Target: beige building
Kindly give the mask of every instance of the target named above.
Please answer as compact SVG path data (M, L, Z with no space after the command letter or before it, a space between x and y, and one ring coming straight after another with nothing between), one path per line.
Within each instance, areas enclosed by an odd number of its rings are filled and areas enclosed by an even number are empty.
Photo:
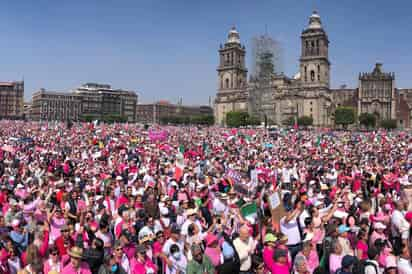
M110 85L106 85L93 83L87 83L76 89L72 92L55 92L47 91L43 89L33 94L32 100L32 104L30 112L30 118L34 120L46 120L69 121L67 120L77 121L85 119L85 117L90 117L93 119L102 120L111 115L121 116L126 118L128 122L135 122L136 116L136 108L138 100L137 94L133 91L118 89L112 89Z
M382 70L382 65L378 62L371 73L360 73L358 80L358 88L349 88L345 86L335 89L330 88L329 40L327 34L322 25L321 18L317 12L313 12L306 27L301 34L301 52L299 62L299 72L293 77L273 73L269 80L262 81L256 77L251 77L247 83L242 81L247 78L247 70L244 64L245 49L240 43L239 34L234 28L230 31L228 40L224 46L219 48L220 61L218 72L219 86L215 102L215 115L217 124L225 124L226 113L233 110L247 110L251 115L256 116L262 121L266 120L271 124L281 125L293 119L303 116L312 116L314 126L334 126L334 110L340 106L349 106L354 107L358 115L366 112L375 114L378 121L389 119L395 119L400 127L410 127L412 103L412 89L396 89L394 73L387 73Z
M23 108L24 86L24 81L16 81L14 82L0 82L0 119L23 119Z
M172 104L166 101L160 101L150 104L137 104L137 114L136 121L141 123L152 124L162 123L164 119L173 118L186 118L207 115L213 115L213 109L208 106L192 106L177 104Z
M44 88L39 91L34 93L32 97L32 104L30 110L30 119L37 121L79 121L81 117L80 116L82 112L81 108L81 104L82 100L81 96L71 93L64 92L46 91Z

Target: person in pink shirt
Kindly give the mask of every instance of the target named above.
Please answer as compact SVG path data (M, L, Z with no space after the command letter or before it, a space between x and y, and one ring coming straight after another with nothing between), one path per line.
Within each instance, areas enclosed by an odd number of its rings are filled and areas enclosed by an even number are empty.
M131 274L152 273L157 273L157 268L155 264L147 257L145 247L142 245L138 245L136 249L136 256L131 259Z
M296 255L303 258L300 259L303 260L308 271L308 273L313 273L315 269L319 266L319 258L316 251L315 247L312 243L312 239L313 235L309 236L307 236L303 244L302 251L301 251ZM295 267L296 269L296 265L295 263Z
M356 244L356 253L359 260L367 260L368 258L368 233L364 230L360 230L358 234L358 240Z
M91 274L90 268L89 267L87 263L81 261L83 253L83 252L82 248L75 246L69 251L70 261L63 269L60 274Z
M267 233L265 236L264 243L265 245L263 251L263 259L266 270L271 271L272 271L274 262L273 256L276 242L277 238L271 233Z
M288 274L290 273L290 269L287 260L287 253L285 250L281 249L276 249L274 252L274 257L275 263L274 261L273 266L271 272L273 274Z
M221 257L222 253L220 248L217 236L213 234L210 234L206 236L206 245L205 254L211 261L214 267L215 267L221 264Z
M60 258L57 247L53 246L49 249L49 255L48 259L44 261L43 266L43 272L46 274L53 270L59 273L62 269L62 264L60 260Z
M384 230L386 229L386 225L380 222L376 222L373 226L374 230L371 235L369 239L369 243L370 245L374 245L376 241L376 240L380 239L383 240L387 240L387 236L385 235Z
M329 257L329 271L331 274L335 274L338 269L342 267L341 263L344 256L342 247L339 242L340 241L336 241L332 243L332 252Z

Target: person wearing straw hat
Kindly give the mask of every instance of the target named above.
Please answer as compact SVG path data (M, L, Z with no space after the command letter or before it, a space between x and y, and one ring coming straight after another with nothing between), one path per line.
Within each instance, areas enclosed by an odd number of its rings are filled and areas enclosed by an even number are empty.
M69 250L68 255L70 256L70 260L69 264L64 267L61 273L62 274L91 274L90 268L89 267L87 263L83 262L82 263L83 253L83 249L77 246L74 246Z

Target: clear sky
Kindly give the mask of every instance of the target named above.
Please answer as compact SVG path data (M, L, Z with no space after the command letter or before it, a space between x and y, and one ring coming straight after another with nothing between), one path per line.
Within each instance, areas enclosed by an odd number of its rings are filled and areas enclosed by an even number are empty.
M182 96L184 104L207 104L209 96L215 96L217 83L218 46L226 40L227 33L232 25L236 26L249 53L251 37L264 33L266 24L269 35L281 42L284 54L284 70L287 75L292 76L297 72L300 47L300 33L307 24L312 10L317 9L330 39L330 53L332 88L346 83L349 87L357 87L358 72L371 71L376 62L383 62L383 70L396 72L397 87L412 87L412 0L389 1L385 0L320 0L316 1L302 0L153 0L28 0L10 1L2 0L0 8L0 81L25 79L25 96L29 101L32 93L42 87L51 90L68 90L86 82L97 82L108 83L117 88L125 88L138 91L143 102L165 99L175 102Z

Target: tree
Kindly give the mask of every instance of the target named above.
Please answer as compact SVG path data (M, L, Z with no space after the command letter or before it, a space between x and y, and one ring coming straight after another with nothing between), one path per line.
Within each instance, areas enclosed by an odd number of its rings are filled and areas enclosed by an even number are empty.
M359 121L360 125L362 125L368 128L375 127L376 125L376 116L374 114L368 113L363 113L359 115Z
M388 120L382 120L381 123L381 127L387 129L393 129L397 128L397 124L396 120L390 119L386 119Z
M298 125L301 126L311 126L313 123L313 118L309 116L302 116L298 118Z
M341 125L346 128L349 125L354 123L355 121L355 112L353 108L351 107L337 107L335 111L335 124L337 125Z
M246 126L248 123L249 114L247 112L239 111L231 111L226 114L226 122L227 126L232 127L237 127Z
M248 117L247 121L247 125L256 126L261 124L261 122L259 118L255 116L251 116L249 117Z

